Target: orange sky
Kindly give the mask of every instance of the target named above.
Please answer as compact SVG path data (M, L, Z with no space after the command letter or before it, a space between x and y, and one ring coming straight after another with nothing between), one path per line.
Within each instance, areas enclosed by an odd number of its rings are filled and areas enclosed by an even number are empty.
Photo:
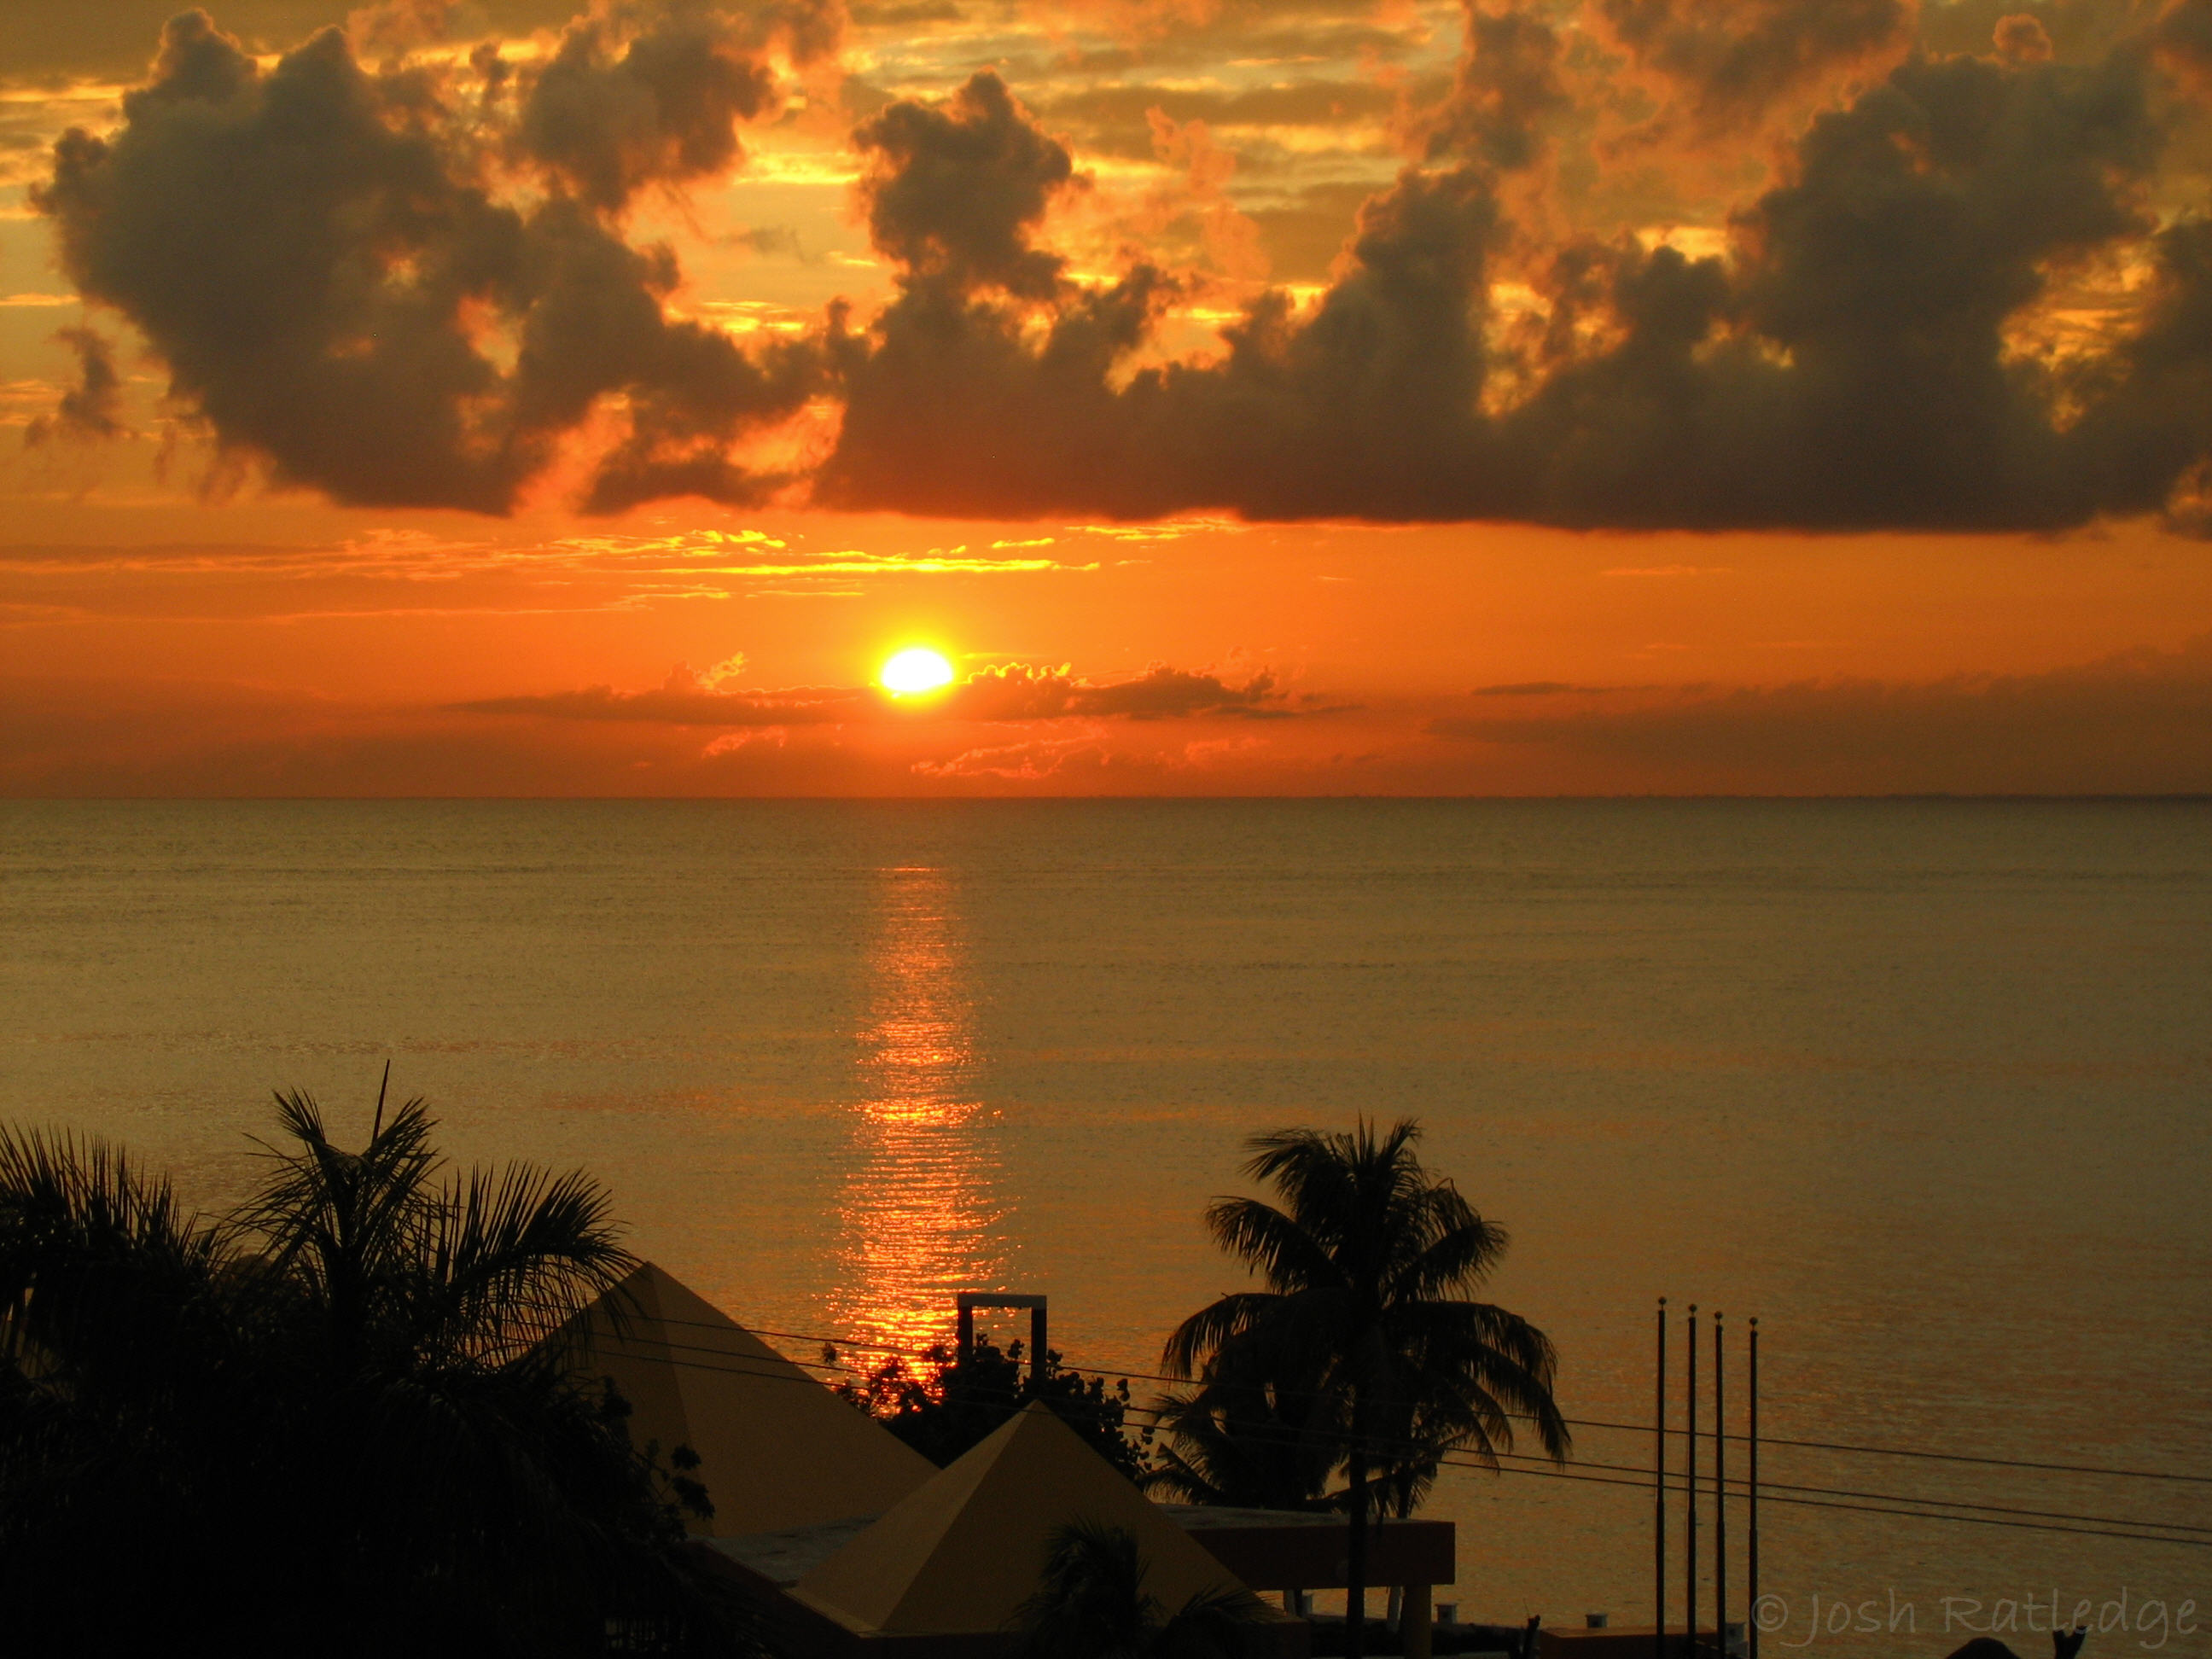
M1850 39L1801 0L1597 0L1526 5L889 5L756 14L676 4L572 25L563 7L252 3L158 46L160 8L32 6L35 25L0 48L1 791L9 793L1860 793L2212 790L2212 576L2198 501L2212 357L2189 240L2203 197L2195 5L1867 6ZM364 121L387 172L258 179L288 97L329 131ZM970 685L896 706L862 690L892 648L940 648ZM1991 99L2014 100L1986 132L1959 125Z

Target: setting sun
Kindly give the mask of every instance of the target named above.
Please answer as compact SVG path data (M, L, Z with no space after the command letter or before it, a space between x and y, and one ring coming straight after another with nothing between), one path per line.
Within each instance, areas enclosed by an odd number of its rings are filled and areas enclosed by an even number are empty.
M880 684L895 695L904 696L933 691L951 683L954 677L953 666L943 654L926 647L910 647L896 653L884 664L879 672Z

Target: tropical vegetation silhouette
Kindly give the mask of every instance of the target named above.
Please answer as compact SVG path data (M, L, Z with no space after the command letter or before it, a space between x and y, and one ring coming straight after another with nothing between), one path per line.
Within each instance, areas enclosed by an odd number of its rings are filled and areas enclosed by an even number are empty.
M1143 1474L1149 1432L1130 1433L1126 1421L1131 1401L1128 1382L1065 1368L1060 1352L1047 1350L1042 1376L1034 1376L1019 1339L1002 1349L980 1332L965 1355L940 1342L924 1351L917 1369L895 1355L864 1376L835 1385L834 1391L884 1425L893 1434L942 1467L980 1443L1034 1400L1042 1400L1087 1443L1133 1480ZM838 1350L825 1346L824 1364L838 1364Z
M264 1181L232 1214L201 1217L118 1149L66 1135L0 1131L0 1602L27 1653L574 1655L604 1652L611 1621L668 1647L731 1638L726 1610L684 1565L681 1509L699 1490L627 1441L620 1399L574 1383L551 1334L636 1264L619 1243L605 1193L587 1178L522 1167L449 1172L432 1146L433 1121L419 1100L378 1120L360 1151L337 1145L313 1099L282 1095Z
M1565 1459L1571 1437L1552 1395L1556 1361L1549 1339L1522 1316L1471 1297L1503 1258L1507 1235L1477 1212L1449 1179L1430 1173L1417 1158L1418 1123L1404 1119L1382 1130L1363 1118L1349 1133L1289 1129L1254 1137L1243 1173L1275 1188L1281 1207L1252 1197L1221 1197L1207 1207L1206 1223L1218 1244L1263 1279L1266 1289L1229 1293L1187 1318L1168 1339L1163 1357L1169 1373L1196 1382L1164 1404L1164 1441L1152 1485L1199 1501L1344 1509L1348 1516L1346 1653L1363 1652L1368 1522L1377 1510L1410 1515L1449 1453L1491 1462L1514 1445L1518 1419L1553 1459ZM1340 1468L1346 1486L1331 1497L1326 1482Z
M1265 1616L1265 1607L1249 1589L1229 1588L1194 1595L1172 1613L1144 1587L1148 1571L1134 1537L1122 1528L1079 1521L1054 1528L1038 1591L1016 1613L1023 1659L1235 1659L1243 1650L1239 1627Z

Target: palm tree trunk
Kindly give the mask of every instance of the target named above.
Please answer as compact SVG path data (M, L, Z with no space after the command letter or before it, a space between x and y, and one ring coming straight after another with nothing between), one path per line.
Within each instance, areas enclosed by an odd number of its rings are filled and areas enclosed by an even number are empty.
M1348 1461L1350 1510L1347 1531L1346 1646L1346 1659L1363 1659L1364 1635L1364 1597L1366 1584L1368 1484L1367 1464L1364 1455L1355 1451Z

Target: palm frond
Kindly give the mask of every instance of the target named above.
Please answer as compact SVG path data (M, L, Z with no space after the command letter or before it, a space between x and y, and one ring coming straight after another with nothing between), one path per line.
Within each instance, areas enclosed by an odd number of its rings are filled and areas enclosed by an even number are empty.
M433 1344L459 1344L503 1360L539 1347L595 1297L635 1272L638 1260L621 1246L606 1191L579 1171L555 1177L527 1166L511 1166L495 1175L478 1169L449 1187L427 1208L417 1256L419 1267L405 1289L413 1320Z
M1184 1319L1170 1335L1163 1349L1163 1363L1170 1376L1189 1378L1200 1369L1206 1357L1250 1328L1255 1322L1276 1305L1279 1298L1268 1292L1235 1292L1227 1294Z
M1235 1659L1245 1650L1241 1627L1268 1619L1271 1610L1249 1589L1240 1585L1224 1585L1193 1594L1165 1624L1150 1644L1156 1659Z
M1037 1590L1018 1607L1013 1623L1023 1637L1021 1651L1030 1659L1139 1659L1164 1621L1164 1608L1144 1587L1148 1571L1133 1535L1127 1529L1080 1518L1054 1528L1048 1540L1046 1559Z
M1341 1281L1344 1275L1322 1242L1290 1215L1257 1199L1226 1197L1214 1200L1205 1212L1205 1224L1218 1245L1261 1274L1271 1289L1281 1293Z
M106 1361L150 1364L164 1343L197 1328L212 1328L225 1258L215 1230L181 1206L167 1180L141 1176L126 1154L100 1139L0 1129L0 1357L21 1362L34 1346L42 1371L100 1372Z
M1278 1395L1263 1375L1241 1375L1230 1378L1212 1373L1200 1388L1164 1395L1156 1405L1156 1464L1143 1484L1198 1504L1295 1510L1311 1508L1335 1460L1333 1439L1313 1423L1310 1398L1287 1400Z
M1466 1293L1480 1285L1500 1261L1510 1241L1506 1231L1475 1213L1455 1191L1446 1189L1423 1205L1423 1219L1431 1224L1421 1229L1420 1248L1392 1271L1389 1290L1392 1299L1422 1300Z
M1571 1449L1571 1436L1553 1396L1558 1357L1548 1338L1525 1318L1489 1304L1440 1301L1405 1305L1393 1316L1401 1342L1417 1357L1425 1374L1439 1381L1431 1395L1440 1421L1449 1417L1459 1425L1451 1431L1449 1449L1471 1451L1487 1461L1515 1444L1516 1419L1530 1428L1547 1456L1562 1461Z

